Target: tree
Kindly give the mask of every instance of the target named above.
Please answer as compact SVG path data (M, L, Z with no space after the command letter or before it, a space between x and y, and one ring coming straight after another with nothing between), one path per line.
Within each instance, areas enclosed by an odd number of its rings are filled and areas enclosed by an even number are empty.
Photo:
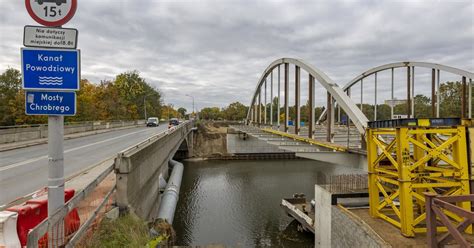
M219 108L217 107L209 107L201 109L200 113L200 117L201 119L210 120L216 120L220 118L221 118L221 112Z
M227 120L242 120L246 118L248 107L239 102L236 102L232 103L228 106L222 110L222 117Z
M182 117L184 118L186 114L187 110L185 108L181 107L180 108L179 107L177 111L181 116Z

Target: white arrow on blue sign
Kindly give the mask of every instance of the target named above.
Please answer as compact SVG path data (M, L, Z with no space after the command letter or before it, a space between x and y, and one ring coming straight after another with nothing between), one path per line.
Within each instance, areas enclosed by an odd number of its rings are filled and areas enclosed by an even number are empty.
M76 114L76 92L53 92L49 91L45 92L39 91L26 91L25 94L26 101L25 110L26 115L55 115L72 116Z
M58 50L46 49L22 48L21 52L22 58L23 89L44 90L79 90L80 74L80 50Z

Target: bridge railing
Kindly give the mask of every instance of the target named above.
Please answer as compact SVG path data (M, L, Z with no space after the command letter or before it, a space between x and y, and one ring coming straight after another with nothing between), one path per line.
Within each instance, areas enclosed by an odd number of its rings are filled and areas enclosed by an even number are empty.
M46 138L48 134L48 128L46 124L38 124L36 125L29 125L7 126L0 126L0 144L11 143L15 142L28 141L38 139ZM65 123L64 128L64 134L66 135L76 133L109 129L139 125L144 125L146 121L142 120L114 120L112 121L97 121L75 122Z
M73 247L87 236L91 234L91 230L95 227L109 210L113 207L117 193L116 171L118 161L129 153L137 153L141 150L146 148L148 144L152 143L162 138L179 131L182 129L191 130L192 122L184 122L178 126L171 128L166 131L153 136L123 151L118 153L117 158L108 160L96 166L101 170L93 179L81 190L77 191L74 196L52 215L52 218L46 218L39 224L28 232L27 241L27 247Z

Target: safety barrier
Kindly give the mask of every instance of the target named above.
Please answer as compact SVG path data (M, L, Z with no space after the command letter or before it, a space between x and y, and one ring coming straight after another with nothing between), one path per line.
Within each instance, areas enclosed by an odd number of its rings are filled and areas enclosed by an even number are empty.
M428 247L442 247L448 242L453 239L463 248L471 247L471 245L462 234L470 225L474 224L474 212L459 208L455 203L467 202L474 203L474 194L459 196L439 196L433 192L425 193L426 209L427 214L426 218L427 226L427 241ZM437 240L437 217L443 225L446 226L449 232L443 235ZM464 219L455 227L446 213L447 210L454 213Z
M429 126L430 122L422 121L423 125L390 126L382 128L369 124L367 131L367 146L369 177L370 214L374 217L380 218L401 229L401 233L405 236L412 237L417 233L426 232L426 213L424 192L433 192L445 196L469 195L469 169L467 149L466 127L461 125L455 126ZM451 212L445 212L448 216L458 223L463 219ZM459 208L467 210L471 208L470 202L457 203ZM438 227L437 231L446 231L446 227Z
M21 247L20 241L18 237L17 230L17 225L18 213L7 211L0 211L0 247Z
M43 195L36 198L29 200L23 204L10 207L0 213L3 215L9 217L10 221L14 218L16 221L15 226L16 238L19 244L23 247L27 245L27 241L28 233L47 217L47 195ZM67 236L77 231L79 224L79 216L76 209L70 210L65 219L61 232ZM37 242L38 247L48 247L48 235L43 235ZM69 189L65 191L65 201L70 200L74 195L74 190ZM8 239L12 240L12 233L6 233L12 231L3 229L3 235L8 235Z

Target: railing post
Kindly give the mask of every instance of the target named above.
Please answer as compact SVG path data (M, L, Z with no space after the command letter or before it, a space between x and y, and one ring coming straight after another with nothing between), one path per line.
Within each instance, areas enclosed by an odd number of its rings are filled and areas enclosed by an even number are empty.
M432 248L436 248L437 246L437 240L436 236L437 228L436 216L435 213L432 208L433 200L437 195L436 193L430 192L426 192L424 193L425 197L426 215L427 238L427 243L428 247Z

